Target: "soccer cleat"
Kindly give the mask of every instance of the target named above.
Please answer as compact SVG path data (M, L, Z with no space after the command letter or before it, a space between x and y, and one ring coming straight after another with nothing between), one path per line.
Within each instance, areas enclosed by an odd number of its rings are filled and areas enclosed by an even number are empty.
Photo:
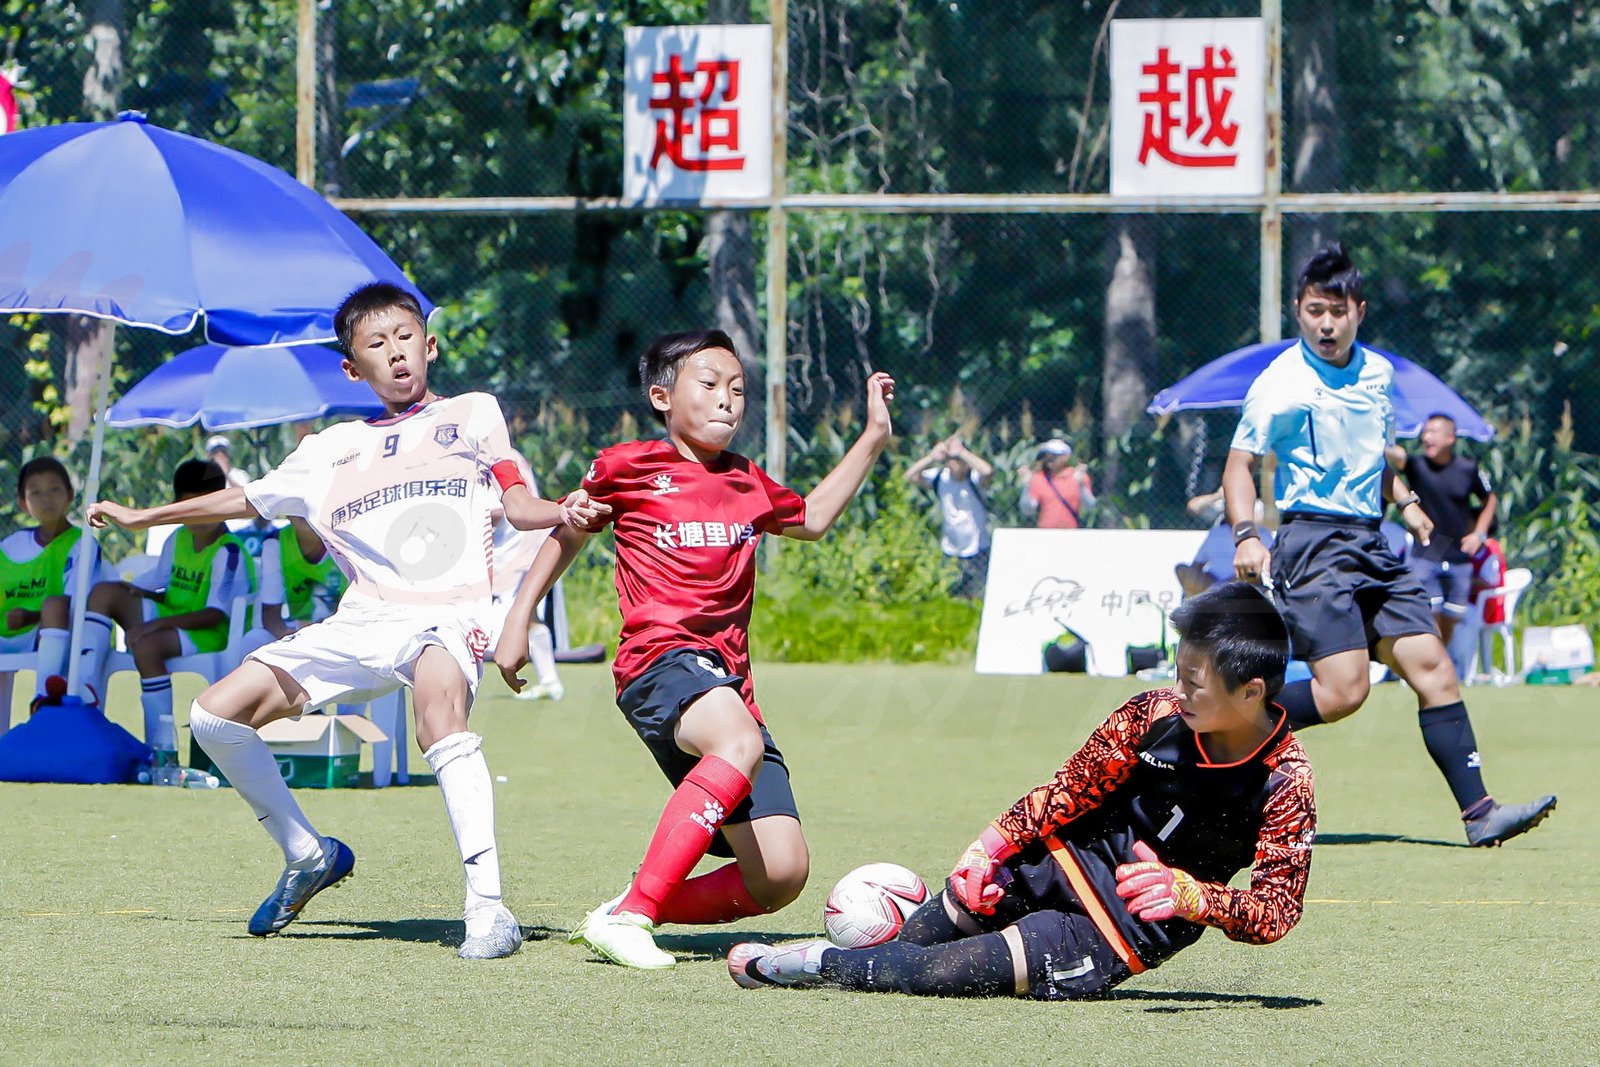
M1537 800L1519 805L1503 805L1496 803L1482 816L1466 820L1466 831L1470 847L1496 846L1533 828L1545 819L1557 806L1557 798L1553 795L1547 795Z
M673 967L677 959L656 946L653 939L653 924L644 916L630 912L604 914L590 913L581 941L601 957L622 966L639 969L663 969Z
M286 869L272 892L250 918L247 929L253 936L266 936L278 932L294 920L305 905L314 895L346 879L353 871L355 859L349 847L335 838L323 838L324 858L321 863L307 870Z
M461 959L494 959L507 957L518 951L524 942L519 925L509 910L502 906L496 910L491 924L483 934L475 935L469 933L457 952Z
M514 694L515 699L525 701L536 701L541 700L560 701L564 696L564 687L559 681L546 684L536 684Z
M632 881L615 897L587 913L584 918L569 934L567 939L569 944L577 944L582 943L589 924L595 917L608 915L614 912L625 898L632 887Z
M767 985L786 986L816 985L824 981L820 969L824 951L837 947L827 940L815 939L782 946L767 945L759 943L744 943L734 946L728 957L729 974L739 986L750 990Z

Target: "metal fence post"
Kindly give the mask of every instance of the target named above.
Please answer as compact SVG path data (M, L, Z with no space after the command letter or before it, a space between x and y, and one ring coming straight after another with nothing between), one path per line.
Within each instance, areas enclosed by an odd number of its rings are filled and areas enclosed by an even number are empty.
M296 178L309 188L316 188L316 158L315 147L316 125L317 19L316 0L298 0L298 24L296 62Z
M766 363L767 392L765 469L780 483L785 482L788 420L786 405L787 352L787 232L785 211L787 134L787 75L788 53L786 0L770 0L770 16L772 28L772 190L768 209Z
M1282 335L1282 305L1283 283L1282 248L1283 223L1280 202L1282 179L1282 0L1262 0L1261 11L1266 36L1265 149L1264 193L1260 219L1260 262L1259 328L1261 342L1277 341Z

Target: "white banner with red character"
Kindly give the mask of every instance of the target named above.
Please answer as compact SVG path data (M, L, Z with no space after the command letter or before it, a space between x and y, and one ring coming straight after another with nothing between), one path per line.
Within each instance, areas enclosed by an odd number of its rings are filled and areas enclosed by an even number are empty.
M1115 196L1254 196L1264 193L1266 128L1265 93L1267 75L1265 29L1261 18L1113 20L1110 39L1111 115L1111 193Z
M679 27L629 28L626 32L624 130L624 199L637 203L698 202L707 199L767 200L771 194L771 115L772 49L771 28L765 25L708 25Z

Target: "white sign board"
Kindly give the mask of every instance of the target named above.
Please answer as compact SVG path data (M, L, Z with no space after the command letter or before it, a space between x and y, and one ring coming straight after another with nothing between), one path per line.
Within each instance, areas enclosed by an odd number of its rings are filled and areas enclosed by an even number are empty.
M696 202L706 199L768 200L771 194L771 122L772 46L770 25L706 25L675 27L629 27L625 33L624 198L637 203Z
M1264 22L1259 18L1113 20L1110 41L1111 194L1128 197L1261 195L1264 191L1266 51Z
M1175 565L1193 560L1206 531L1076 530L1000 529L994 531L976 657L976 672L992 674L1042 674L1042 647L1070 628L1089 645L1089 673L1105 676L1126 675L1126 647L1161 644L1165 614L1181 601L1181 590L1174 574Z

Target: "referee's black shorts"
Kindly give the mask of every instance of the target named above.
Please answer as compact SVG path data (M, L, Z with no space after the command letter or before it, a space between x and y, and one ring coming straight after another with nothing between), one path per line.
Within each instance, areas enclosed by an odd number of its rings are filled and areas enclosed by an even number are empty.
M1373 650L1380 639L1427 633L1438 634L1429 597L1418 578L1390 549L1375 520L1286 512L1272 551L1271 569L1275 602L1286 620L1295 657L1310 662L1353 649Z

